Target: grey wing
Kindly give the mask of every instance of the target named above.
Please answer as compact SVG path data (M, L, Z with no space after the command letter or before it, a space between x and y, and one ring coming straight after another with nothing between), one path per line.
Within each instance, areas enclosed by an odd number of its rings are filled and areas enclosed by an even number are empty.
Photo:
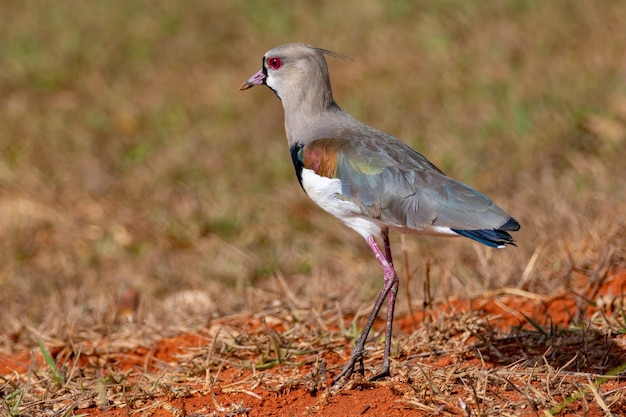
M438 216L433 224L454 229L470 230L489 229L497 229L503 226L511 217L484 194L463 183L446 177L445 180L441 180L439 184L422 190L421 194L433 207Z
M475 230L480 229L495 229L506 223L510 216L483 194L467 185L448 177L420 154L402 142L390 137L383 141L378 141L373 138L366 138L343 148L338 160L337 176L342 182L342 191L345 197L358 204L363 212L382 221L390 226L411 229L418 231L431 226L459 229Z

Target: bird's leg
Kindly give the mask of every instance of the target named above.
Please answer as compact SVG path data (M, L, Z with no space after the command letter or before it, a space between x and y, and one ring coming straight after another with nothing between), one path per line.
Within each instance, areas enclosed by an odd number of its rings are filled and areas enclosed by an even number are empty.
M383 371L373 378L381 378L389 374L389 358L393 313L393 308L398 288L398 279L392 264L387 231L383 231L383 236L385 243L385 248L386 254L383 253L373 236L367 237L367 242L384 270L384 285L377 298L363 330L352 351L349 361L340 373L333 379L333 384L337 383L343 377L349 378L352 374L358 361L362 365L365 341L381 308L384 301L391 291L391 296L388 304L390 308L388 312L387 319L385 350L383 362Z
M390 355L392 334L393 320L395 307L395 303L399 285L399 279L395 270L393 263L389 239L387 230L383 230L382 234L385 246L385 259L387 262L387 267L381 262L384 272L385 286L391 283L389 294L386 326L384 351L382 371L370 379L373 381L384 378L390 375Z

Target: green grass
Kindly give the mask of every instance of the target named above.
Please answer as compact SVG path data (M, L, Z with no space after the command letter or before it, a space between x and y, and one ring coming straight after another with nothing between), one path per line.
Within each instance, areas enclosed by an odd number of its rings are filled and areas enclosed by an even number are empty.
M303 41L343 53L355 61L330 61L336 101L357 117L410 143L446 172L486 192L521 222L517 248L494 252L464 240L407 238L407 248L413 269L430 261L433 297L472 293L485 287L516 286L537 247L544 247L525 281L525 290L546 294L568 286L574 270L596 271L608 246L614 249L608 263L612 269L624 264L626 95L621 31L626 15L626 4L562 1L416 3L363 1L298 3L287 8L276 2L163 1L148 7L134 2L3 2L0 54L0 350L36 346L37 333L61 343L92 338L122 329L129 324L120 319L124 294L133 289L140 294L134 322L172 329L184 322L205 323L207 315L259 310L284 295L274 287L276 273L283 275L297 295L314 303L336 303L350 311L369 305L381 284L379 268L361 238L315 207L300 190L291 167L282 124L282 107L271 92L261 88L241 93L237 87L258 69L264 52L282 42ZM192 318L170 313L167 300L189 288L208 292L213 303ZM411 293L421 295L421 281L416 279ZM399 257L399 237L393 236L394 249Z
M54 359L48 350L42 342L37 338L37 344L48 367L53 381L61 387L65 381L65 379L58 368Z

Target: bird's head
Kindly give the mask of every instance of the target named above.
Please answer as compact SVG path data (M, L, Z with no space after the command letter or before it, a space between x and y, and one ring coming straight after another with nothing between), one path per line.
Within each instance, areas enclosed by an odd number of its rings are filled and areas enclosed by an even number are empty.
M327 65L324 55L328 55L338 58L343 58L343 56L323 49L313 47L303 43L292 43L279 46L270 50L264 55L262 68L241 85L240 90L245 90L260 84L264 84L274 91L281 100L286 105L290 102L296 103L300 101L320 100L325 106L333 102Z

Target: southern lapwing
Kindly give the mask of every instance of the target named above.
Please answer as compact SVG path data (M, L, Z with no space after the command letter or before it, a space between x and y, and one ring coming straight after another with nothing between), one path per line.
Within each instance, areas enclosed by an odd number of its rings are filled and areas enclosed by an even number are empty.
M390 375L390 354L394 309L399 280L394 269L388 235L389 228L404 233L443 236L464 236L494 248L503 248L507 245L514 245L514 240L507 232L519 230L520 224L486 196L467 185L448 177L422 155L398 139L362 123L343 111L333 99L325 55L336 57L341 55L300 43L277 46L264 55L262 68L240 86L241 91L263 83L278 96L284 108L285 129L296 174L302 188L315 203L361 235L374 253L384 272L384 285L376 300L365 326L352 351L349 361L333 382L350 377L358 362L363 373L364 345L373 323L384 301L388 298L384 354L381 372L371 379L379 379ZM383 250L378 244L376 238L383 240Z

